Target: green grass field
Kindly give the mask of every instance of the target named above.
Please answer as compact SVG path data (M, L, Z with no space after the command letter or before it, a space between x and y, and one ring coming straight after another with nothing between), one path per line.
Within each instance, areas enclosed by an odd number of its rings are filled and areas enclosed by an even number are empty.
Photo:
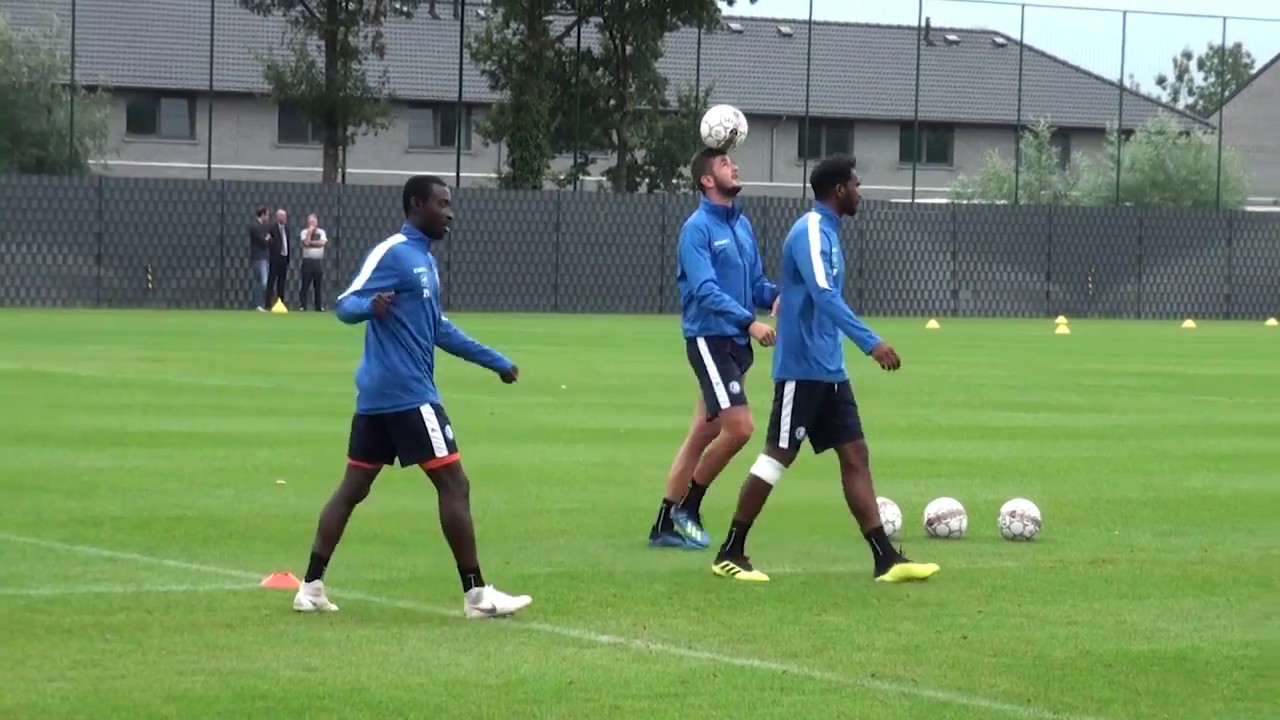
M457 315L453 320L520 363L521 383L506 387L488 372L442 357L438 377L469 470L485 575L501 588L535 596L529 612L507 622L465 622L455 569L436 525L435 495L418 470L386 471L354 520L327 576L341 613L324 617L293 614L290 593L256 587L270 570L303 572L318 510L342 472L362 332L326 315L38 310L0 312L0 718L661 718L1274 718L1278 688L1277 572L1280 550L1280 332L1257 323L1154 323L1077 320L1069 337L1054 336L1052 321L947 321L932 333L917 319L872 322L903 354L904 370L887 375L851 351L848 359L869 435L878 491L903 506L907 553L943 567L930 583L891 587L870 582L870 556L843 504L832 457L803 454L753 531L749 552L774 581L765 585L734 584L711 575L708 553L650 551L643 543L674 451L686 429L695 389L674 318ZM1032 498L1045 512L1045 531L1034 544L1003 542L994 529L999 504L1015 495ZM967 539L926 541L919 519L925 503L944 494L960 498L970 513ZM761 444L757 438L710 491L705 509L714 542L722 539L740 482ZM749 382L761 436L772 392L765 371Z

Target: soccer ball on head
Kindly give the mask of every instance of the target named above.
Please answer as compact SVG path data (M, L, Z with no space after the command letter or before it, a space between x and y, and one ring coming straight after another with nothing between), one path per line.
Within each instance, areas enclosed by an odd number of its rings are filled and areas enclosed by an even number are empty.
M902 526L902 514L898 505L890 499L878 496L877 501L879 515L883 528L887 536L891 538L896 538L900 533Z
M950 497L941 497L932 501L925 507L923 515L923 524L928 535L933 538L946 539L958 539L963 537L967 530L967 514L965 509L959 501Z
M1039 508L1029 500L1021 498L1016 498L1008 501L1002 505L999 511L997 522L999 532L1002 537L1009 540L1032 540L1038 535L1042 527L1042 517Z
M748 123L743 113L731 105L721 104L709 108L701 119L700 131L702 141L708 148L730 151L742 145L748 134Z

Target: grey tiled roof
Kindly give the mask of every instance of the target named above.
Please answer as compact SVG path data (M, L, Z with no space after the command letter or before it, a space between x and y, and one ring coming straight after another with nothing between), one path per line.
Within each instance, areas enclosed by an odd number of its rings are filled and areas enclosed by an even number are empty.
M1013 124L1017 117L1019 54L1023 59L1022 118L1045 118L1057 126L1100 128L1117 123L1121 86L1009 37L988 31L934 28L931 36L937 44L921 48L920 117L925 120L980 124ZM208 89L209 0L77 0L77 75L81 82L127 87L203 90ZM817 117L900 120L914 117L917 30L914 26L814 23L810 112ZM807 26L802 22L753 18L725 18L743 29L739 32L724 28L703 35L701 81L715 84L714 101L732 103L750 114L804 115ZM419 18L389 25L387 63L393 94L404 99L451 100L457 97L458 26L447 1L440 3L442 19ZM280 43L284 23L278 18L261 18L242 10L234 0L216 0L214 88L221 92L266 92L253 51L269 52ZM693 82L698 32L688 28L669 35L661 68L674 87ZM3 10L15 26L31 26L53 9L69 27L71 0L4 0ZM1136 126L1164 109L1190 125L1204 122L1125 89L1124 126ZM485 104L497 98L469 62L464 64L464 100ZM483 21L470 9L466 24L478 28ZM779 24L793 28L790 38L778 33ZM945 42L946 33L960 38L959 45ZM592 45L594 32L584 32L584 42Z

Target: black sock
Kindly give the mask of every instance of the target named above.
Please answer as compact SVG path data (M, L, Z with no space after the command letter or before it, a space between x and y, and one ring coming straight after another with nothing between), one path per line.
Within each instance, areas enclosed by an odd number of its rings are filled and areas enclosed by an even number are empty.
M458 570L464 593L476 587L483 587L485 584L481 571L478 567L466 568L459 566Z
M308 566L304 580L310 582L322 579L328 564L330 558L312 551L310 557Z
M684 499L680 503L680 508L694 514L700 514L700 505L708 486L698 484L695 480L691 480Z
M675 529L671 519L671 512L676 504L675 502L664 498L661 505L657 518L653 527L650 533L658 533Z
M718 553L718 557L725 558L737 558L745 555L745 540L752 524L748 522L742 522L735 519L731 524L729 532Z
M901 560L901 556L891 544L889 539L882 526L878 526L863 535L871 549L877 573L884 571Z

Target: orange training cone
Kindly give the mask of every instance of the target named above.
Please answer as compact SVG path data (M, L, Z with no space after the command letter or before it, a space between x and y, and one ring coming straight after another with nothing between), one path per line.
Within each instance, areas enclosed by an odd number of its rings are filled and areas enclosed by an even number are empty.
M288 590L295 590L300 586L301 582L297 577L290 572L284 571L272 573L263 579L259 585L264 588Z

